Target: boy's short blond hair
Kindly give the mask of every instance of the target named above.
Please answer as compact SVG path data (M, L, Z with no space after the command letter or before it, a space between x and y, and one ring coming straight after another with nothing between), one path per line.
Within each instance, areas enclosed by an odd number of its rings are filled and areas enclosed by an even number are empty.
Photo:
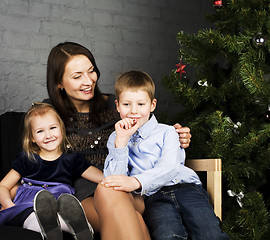
M150 76L146 73L141 71L130 71L125 73L118 78L115 83L115 92L116 100L119 101L119 97L121 93L125 90L132 90L136 91L140 90L145 91L147 92L152 102L154 100L155 94L155 85L153 81Z

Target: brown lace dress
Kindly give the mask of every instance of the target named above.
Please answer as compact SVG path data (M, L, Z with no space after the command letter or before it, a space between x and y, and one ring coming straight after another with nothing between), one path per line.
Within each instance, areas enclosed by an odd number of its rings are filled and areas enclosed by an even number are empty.
M98 126L89 120L89 113L77 113L76 118L70 118L68 122L66 122L67 137L72 147L72 152L78 152L85 156L88 161L94 166L103 171L104 162L108 152L107 147L107 141L109 136L114 130L114 126L117 120L119 120L119 113L114 109L105 109L101 114L102 125ZM81 178L76 180L74 185L75 187L75 196L81 201L86 198L90 196L94 193L97 184Z

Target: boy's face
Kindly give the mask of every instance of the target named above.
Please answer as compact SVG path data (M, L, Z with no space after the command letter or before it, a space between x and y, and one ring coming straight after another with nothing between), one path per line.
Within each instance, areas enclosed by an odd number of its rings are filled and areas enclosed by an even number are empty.
M140 121L141 126L149 120L150 113L155 110L157 100L155 98L152 102L147 92L145 91L140 90L136 91L127 89L122 92L119 96L119 101L115 101L117 108L117 110L120 114L121 119L128 118L135 119L136 121Z

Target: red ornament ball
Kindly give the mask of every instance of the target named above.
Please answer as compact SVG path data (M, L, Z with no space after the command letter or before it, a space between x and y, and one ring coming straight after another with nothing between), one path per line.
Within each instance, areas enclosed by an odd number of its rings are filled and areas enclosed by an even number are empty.
M221 8L223 5L222 4L222 0L213 0L213 7L217 8Z

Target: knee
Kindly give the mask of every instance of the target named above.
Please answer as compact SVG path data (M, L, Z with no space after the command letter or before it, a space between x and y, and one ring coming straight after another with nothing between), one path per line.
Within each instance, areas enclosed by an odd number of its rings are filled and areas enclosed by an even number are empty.
M107 206L107 204L110 204L109 195L109 189L105 187L101 184L99 183L97 186L97 187L94 194L94 204L96 209L100 209L98 208L101 207L103 208Z
M94 195L94 198L104 198L106 194L107 188L103 186L103 185L99 183L96 188Z
M99 209L99 207L103 209L113 209L117 208L117 206L121 207L121 201L126 199L126 198L130 199L130 197L128 193L120 191L115 191L115 190L111 188L105 187L101 184L98 184L98 185L95 191L94 198L94 203L96 208Z

